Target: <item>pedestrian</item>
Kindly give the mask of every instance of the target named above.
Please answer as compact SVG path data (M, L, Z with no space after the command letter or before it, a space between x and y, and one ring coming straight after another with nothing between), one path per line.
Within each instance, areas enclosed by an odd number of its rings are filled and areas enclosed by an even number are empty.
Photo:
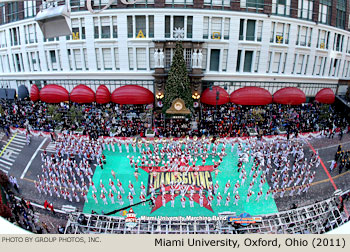
M336 160L332 160L331 162L330 169L331 173L337 166L337 164Z
M50 233L50 229L49 231L47 224L46 226L46 223L42 222L42 227L47 231L45 232Z
M49 207L53 215L54 214L55 216L55 211L53 205L53 203L51 203L50 202Z

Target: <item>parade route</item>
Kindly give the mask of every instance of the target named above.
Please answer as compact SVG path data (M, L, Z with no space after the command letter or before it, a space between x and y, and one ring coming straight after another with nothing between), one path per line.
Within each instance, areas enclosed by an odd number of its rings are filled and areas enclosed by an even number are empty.
M135 211L142 215L149 216L183 216L187 215L200 216L211 216L223 211L230 211L239 213L244 211L256 214L272 213L289 209L294 203L300 206L310 204L316 201L332 196L335 189L331 181L339 188L346 188L346 182L350 176L350 171L345 171L340 175L336 169L330 173L330 177L326 174L324 169L320 165L317 170L316 177L311 186L307 194L288 196L282 198L278 197L267 201L262 197L259 202L255 201L255 197L251 198L249 203L246 203L246 199L243 195L238 207L225 208L225 199L223 199L219 208L216 207L216 200L213 201L213 211L201 207L196 202L192 208L188 201L185 209L182 208L178 199L173 209L170 205L169 201L165 207L161 207L152 213L150 206L146 202L146 206L139 205L135 207ZM11 170L11 175L19 177L23 174L23 179L18 179L20 187L21 194L25 197L41 205L46 200L53 203L55 207L60 208L65 205L70 205L88 213L92 210L105 213L130 205L128 200L124 194L123 197L124 205L119 205L116 198L116 204L112 204L104 205L100 198L97 206L91 196L91 187L88 196L89 202L84 204L82 198L79 203L75 202L68 202L61 198L37 193L33 181L37 179L37 175L41 175L41 159L40 155L47 146L52 146L49 139L41 137L32 137L30 145L25 147L21 156L16 162L16 169ZM100 179L102 179L104 184L108 187L109 178L112 178L111 169L115 171L118 177L121 181L126 192L129 191L127 187L130 179L135 187L135 196L134 203L140 202L139 196L140 190L140 181L144 181L146 187L148 186L149 174L145 171L140 169L139 181L136 183L133 171L130 167L129 160L127 157L128 153L123 152L121 155L116 147L116 152L106 150L104 152L107 158L107 163L102 171L97 165L93 180L98 189ZM221 181L221 194L225 188L222 184L226 183L229 175L231 178L231 184L234 185L236 179L232 179L232 171L237 169L237 161L234 156L230 156L230 150L227 150L228 156L224 157L224 161L221 168L225 172L221 172L215 177L212 173L212 179L215 183L216 180ZM332 160L337 147L334 143L331 148L319 150L320 156L324 163L329 165L328 161ZM269 178L263 188L264 193L272 185ZM310 140L315 150L317 145ZM305 151L306 155L311 155L311 151ZM245 187L248 187L250 181L246 181ZM345 142L349 141L345 136L343 140ZM304 144L305 149L310 147ZM234 200L231 199L231 206ZM286 191L290 191L290 186ZM318 192L322 189L323 193ZM128 155L134 155L132 152ZM257 183L254 187L258 187ZM147 195L147 199L151 196Z

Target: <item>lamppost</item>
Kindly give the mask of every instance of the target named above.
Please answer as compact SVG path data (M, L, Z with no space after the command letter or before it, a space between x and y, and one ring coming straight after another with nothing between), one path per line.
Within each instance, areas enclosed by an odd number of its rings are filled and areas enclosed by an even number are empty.
M157 106L159 107L163 107L162 99L164 98L164 94L160 91L156 94L157 102ZM164 116L164 121L163 121L164 128L165 130L165 114ZM163 120L163 114L162 112L161 115L161 120ZM153 116L152 124L154 125L154 118Z

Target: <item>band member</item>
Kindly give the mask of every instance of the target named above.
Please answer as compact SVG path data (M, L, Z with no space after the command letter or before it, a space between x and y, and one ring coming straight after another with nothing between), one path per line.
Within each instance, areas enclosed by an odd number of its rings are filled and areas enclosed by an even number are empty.
M110 188L109 193L108 195L113 205L114 203L115 205L114 194L112 192L112 188L111 190Z
M118 178L117 181L117 185L121 193L124 194L125 192L122 186L122 184L119 180Z
M221 197L220 193L220 191L217 196L217 206L221 206L222 195Z
M135 195L135 192L134 187L130 180L129 179L129 183L128 187L130 191L132 194L133 195Z
M246 203L247 202L248 204L250 197L255 193L250 190L247 195Z
M183 208L185 208L185 204L186 200L184 195L182 195L181 200L181 204Z
M145 195L146 194L145 187L142 181L141 182L141 187L140 185L141 193Z
M145 206L145 203L146 199L142 191L140 195L140 199L141 201L143 206Z
M94 199L96 204L98 204L97 196L96 195L94 191L92 193L93 200Z
M170 197L171 203L171 207L174 208L175 196L173 192L171 192Z
M129 195L127 197L129 200L130 205L133 205L133 195L132 197L131 192L129 192Z
M122 199L122 197L119 191L118 192L117 198L120 205L123 205L124 203Z
M226 198L225 206L228 206L231 199L230 194L229 192Z
M235 200L234 204L237 206L238 206L238 202L240 198L239 194L237 191L235 195Z
M105 205L108 205L106 197L103 190L101 190L100 198L102 199Z

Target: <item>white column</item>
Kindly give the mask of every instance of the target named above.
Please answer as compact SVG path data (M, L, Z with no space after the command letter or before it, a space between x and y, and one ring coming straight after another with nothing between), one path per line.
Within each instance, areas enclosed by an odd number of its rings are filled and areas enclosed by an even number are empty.
M258 26L259 20L256 20L255 23L255 28L254 37L254 41L257 41L257 36Z
M31 71L30 68L28 61L27 52L26 54L27 50L26 51L25 46L21 46L21 50L22 56L24 63L23 61L22 71L25 72L29 72ZM25 29L26 27L28 28L29 26L21 26L23 25L19 26L19 31L23 38L24 36L25 38ZM28 33L29 35L29 30ZM25 42L24 40L23 42Z
M187 16L184 16L184 38L187 38Z
M211 39L212 38L211 25L212 21L212 17L210 16L208 21L209 23L208 27L209 25L208 30L208 39Z
M239 24L240 20L235 18L230 18L230 42L228 45L228 49L227 68L227 72L236 72L237 56L238 52L239 34Z
M67 48L67 41L65 36L61 36L63 37L60 37L59 45L61 58L60 57L61 68L63 71L68 72L70 71L69 64L70 66L69 59ZM80 34L80 40L81 38L81 32Z
M80 55L81 59L82 69L84 71L86 71L86 69L84 57L84 52L82 47L78 50L80 50Z
M72 69L74 71L76 71L76 63L75 54L73 49L70 49L71 53Z
M115 60L115 56L114 47L111 47L111 51L112 65L112 70L115 71L116 71Z
M267 65L269 54L269 47L267 46L262 46L261 48L259 64L258 73L262 74L266 74L267 69ZM263 21L262 39L261 44L264 45L269 45L270 43L271 30L272 24L270 20L270 19Z
M50 50L46 50L44 51L46 62L47 60L47 67L48 71L52 71L52 62L50 58L49 51Z
M224 40L224 33L225 19L223 16L221 19L221 35L220 36L221 40Z
M131 16L133 17L132 21L133 19L133 38L135 38L135 33L136 33L140 32L136 30L136 19L135 15Z
M129 71L128 48L127 28L127 16L126 14L122 14L118 16L118 30L119 28L118 35L118 47L119 61L120 71L124 71L125 72ZM156 34L157 34L157 30L155 29ZM160 21L159 19L158 22Z
M241 50L240 65L239 72L242 73L244 69L245 52L245 49L243 49Z
M138 70L137 69L137 57L136 52L137 54L136 49L136 47L134 46L132 47L133 51L133 57L134 65L133 63L134 67L134 71Z
M105 70L104 65L104 59L102 51L102 48L98 48L99 50L98 49L100 57L101 71L104 71Z
M244 19L243 32L243 40L246 40L247 24L247 19Z
M150 59L149 50L149 46L147 46L146 49L146 67L147 71L150 71L150 63L149 65L150 60L148 59ZM150 56L153 57L153 55ZM165 52L164 53L165 55Z
M255 68L256 56L256 50L253 51L252 59L251 68L251 72L255 72Z
M170 38L173 38L174 22L174 18L171 14L170 18L171 16L170 23Z
M145 37L148 38L149 38L149 17L150 16L146 15L146 33Z
M271 54L270 64L269 73L271 73L273 68L274 61L275 55L275 51L273 50Z
M86 15L85 18L85 25L86 39L85 41L87 52L88 65L89 71L97 71L97 64L95 52L95 46L94 29L93 16L91 15ZM127 32L125 30L123 35L127 36ZM119 19L118 22L120 21ZM72 60L73 62L73 57Z
M62 67L61 69L61 63L60 54L59 54L57 49L56 48L55 53L57 61L57 71L61 71Z

